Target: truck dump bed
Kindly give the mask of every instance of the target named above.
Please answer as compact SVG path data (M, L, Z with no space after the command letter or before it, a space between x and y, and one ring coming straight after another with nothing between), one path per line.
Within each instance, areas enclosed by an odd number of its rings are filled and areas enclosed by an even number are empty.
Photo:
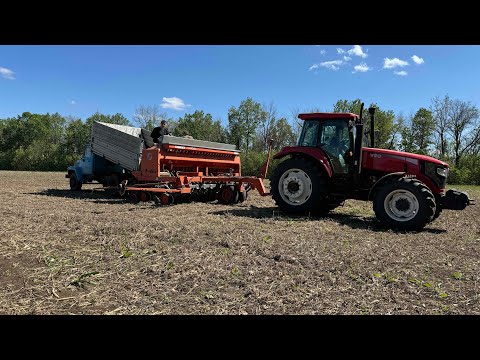
M143 147L143 140L141 136L141 128L98 122L94 122L92 129L91 147L93 153L114 163L119 165L128 170L133 171L139 168L140 157Z

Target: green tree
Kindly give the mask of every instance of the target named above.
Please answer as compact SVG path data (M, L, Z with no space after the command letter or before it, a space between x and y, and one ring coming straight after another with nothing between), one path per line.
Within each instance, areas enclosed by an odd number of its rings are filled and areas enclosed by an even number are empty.
M65 163L65 157L63 145L65 140L64 136L65 132L65 119L59 113L51 114L38 114L24 113L11 123L17 130L15 143L11 144L12 148L9 153L11 160L10 167L16 170L60 170Z
M413 117L411 125L410 136L410 140L416 153L427 155L428 153L428 147L433 143L432 139L434 134L435 127L435 123L431 111L424 108L420 108Z
M433 98L431 104L431 108L435 125L435 132L437 140L437 144L439 152L440 157L444 158L448 155L447 151L448 143L448 137L447 130L448 132L449 115L452 102L447 94L444 98L437 97Z
M96 112L88 118L87 118L85 122L90 130L90 132L94 121L107 123L121 125L131 126L130 122L129 121L125 116L120 113L116 113L115 115L110 115L102 114L98 112Z
M378 138L375 142L375 146L381 148L392 148L395 141L395 137L398 131L398 127L395 127L394 121L395 115L392 110L383 110L375 103L371 103L370 107L376 107L375 116L375 130L378 130ZM338 100L334 105L334 112L352 113L360 115L361 101L359 98L351 101L345 100ZM370 119L367 106L365 106L362 117L363 122L367 124L367 131L369 126L369 119Z
M225 131L221 124L220 120L213 120L211 114L206 114L202 111L197 110L192 114L187 114L179 119L174 131L173 130L173 135L178 136L190 135L195 139L218 142L226 142L226 136Z
M256 131L259 124L267 115L260 103L256 102L251 98L242 101L238 108L232 107L229 109L228 116L228 126L229 140L237 145L241 149L247 153L251 145L253 144Z
M15 118L2 119L0 122L0 170L8 170L13 169L13 159L15 152L15 150L25 143L26 131L26 122L25 117L30 116L30 113L23 113L22 115Z
M413 153L415 150L411 125L411 121L413 117L412 115L408 123L404 123L400 131L401 135L400 150L406 152Z
M271 132L271 136L274 140L273 147L274 149L279 150L286 146L292 146L296 144L296 137L291 125L288 122L286 118L281 118L273 123Z
M455 100L450 104L449 115L449 119L447 127L447 130L452 137L453 145L455 166L459 167L462 156L477 145L480 141L480 130L478 122L479 112L478 108L469 102L459 100Z
M294 130L285 117L279 119L277 116L277 110L273 103L271 103L267 106L264 105L263 109L265 116L260 121L257 128L257 132L253 146L253 150L260 152L267 151L269 146L269 140L273 138L273 149L277 150L285 146L295 145L297 137Z
M65 151L70 161L72 161L82 155L85 149L85 146L90 142L91 136L91 131L88 125L78 118L68 117L67 122L65 138Z

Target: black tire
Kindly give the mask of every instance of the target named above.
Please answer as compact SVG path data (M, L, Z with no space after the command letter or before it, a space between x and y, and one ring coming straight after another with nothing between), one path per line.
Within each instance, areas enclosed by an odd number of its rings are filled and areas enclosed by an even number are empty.
M239 192L239 203L242 203L247 199L248 195L247 191L244 190Z
M373 199L373 209L379 221L388 227L403 230L420 230L424 228L426 224L433 220L436 212L436 208L435 197L427 186L420 181L414 178L399 178L395 181L389 182L381 186L376 192Z
M436 210L433 218L432 221L436 220L439 217L442 212L443 208L441 204L440 203L440 198L437 196L435 196L436 206Z
M226 185L222 186L218 194L218 198L219 202L225 205L235 204L238 203L239 199L239 191L237 191L233 185Z
M328 191L326 185L327 181L322 171L312 160L304 158L290 158L279 164L275 169L270 179L272 197L283 213L291 214L302 214L306 213L323 214L330 211L326 201ZM296 173L301 175L300 180L293 180L288 184L288 188L286 191L283 182ZM300 182L304 188L299 188ZM289 194L298 196L297 197L289 196ZM293 168L299 170L294 172ZM286 179L281 180L285 175ZM305 178L302 181L301 177ZM289 187L293 184L291 189Z
M75 173L71 173L70 176L70 189L73 191L80 191L82 187L82 182L79 182L77 177Z

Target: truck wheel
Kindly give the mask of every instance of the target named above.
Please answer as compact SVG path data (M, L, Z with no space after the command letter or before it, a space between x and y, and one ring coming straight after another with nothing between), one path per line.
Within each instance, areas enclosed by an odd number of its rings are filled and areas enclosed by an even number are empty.
M436 205L434 196L430 190L425 184L414 178L399 178L398 181L389 182L383 186L375 193L373 201L373 208L378 220L388 227L404 230L420 230L424 228L426 224L433 220L436 212Z
M323 213L328 212L328 208L325 203L325 199L327 194L326 185L326 180L323 174L316 164L312 161L304 158L291 158L279 164L276 168L271 178L271 191L273 199L283 212L288 213L295 214L311 212L318 213Z
M78 181L78 179L75 173L71 173L70 178L70 189L73 191L77 191L81 190L82 186L82 183Z

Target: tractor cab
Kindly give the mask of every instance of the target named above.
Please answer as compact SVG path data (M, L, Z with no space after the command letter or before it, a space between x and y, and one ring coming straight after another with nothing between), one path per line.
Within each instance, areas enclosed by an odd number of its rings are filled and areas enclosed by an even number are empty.
M354 125L358 119L358 115L350 113L310 113L308 114L300 114L299 118L305 121L297 146L302 147L310 147L322 149L327 157L334 175L344 175L353 172L353 156L355 145L355 136Z

